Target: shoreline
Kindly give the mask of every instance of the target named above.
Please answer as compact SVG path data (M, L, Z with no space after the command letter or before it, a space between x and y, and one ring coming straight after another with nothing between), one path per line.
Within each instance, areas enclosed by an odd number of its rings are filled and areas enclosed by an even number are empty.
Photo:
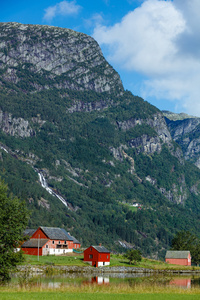
M139 275L140 274L144 276L145 275L166 275L170 274L175 275L200 275L200 268L199 270L173 269L148 269L136 267L125 267L121 266L117 267L116 266L110 267L101 267L95 268L90 266L86 266L80 267L82 266L48 265L19 265L21 266L17 266L17 272L22 272L28 269L32 272L38 274L44 274L48 273L48 270L53 270L57 273L79 273L83 275L91 275L96 276L94 275L112 274L116 273L117 274L135 274Z

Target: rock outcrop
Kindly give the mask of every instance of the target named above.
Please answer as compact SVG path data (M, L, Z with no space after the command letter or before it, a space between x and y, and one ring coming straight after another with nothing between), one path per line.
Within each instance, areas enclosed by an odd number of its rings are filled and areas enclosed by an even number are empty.
M28 73L32 75L32 81L31 85L33 90L49 89L53 86L59 89L68 88L72 90L92 90L98 92L109 92L118 90L118 94L123 91L123 87L119 75L106 61L97 43L93 38L82 33L79 33L69 29L59 28L51 26L29 25L25 25L17 23L0 23L0 69L4 80L18 84ZM43 76L43 84L39 79Z
M2 112L0 109L0 128L1 128L3 132L12 136L18 136L24 138L33 136L35 133L33 129L30 126L28 121L23 119L24 118L13 118L11 113Z
M185 120L177 121L173 121L167 120L168 125L173 138L180 146L182 149L185 160L187 160L193 162L196 166L200 168L200 118L196 118L183 119Z
M155 152L160 152L162 148L160 139L158 138L160 137L150 137L147 135L141 135L143 136L133 139L132 139L128 142L130 147L135 148L136 148L137 153L141 153L140 152L148 154L152 154Z

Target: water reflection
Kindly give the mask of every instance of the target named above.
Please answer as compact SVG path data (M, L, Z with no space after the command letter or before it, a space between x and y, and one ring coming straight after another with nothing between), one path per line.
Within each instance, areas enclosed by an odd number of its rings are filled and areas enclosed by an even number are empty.
M97 275L87 275L80 277L80 274L76 273L66 273L62 275L55 275L50 277L44 276L33 276L25 279L26 281L20 279L19 273L17 276L19 277L13 277L12 284L20 286L28 286L28 285L41 287L54 289L58 289L61 287L72 285L78 286L85 285L93 285L95 284L100 285L104 285L121 284L129 286L134 286L138 284L155 284L162 285L166 287L170 285L182 288L189 289L192 287L200 287L200 277L182 277L184 276L175 277L158 275L152 276L141 276L137 274L119 273L113 273Z
M62 286L62 282L49 282L47 286L49 288L53 289L57 289L61 287Z
M89 279L90 280L83 282L86 284L93 284L104 285L108 285L110 281L109 277L97 276L95 276Z
M172 280L171 280L169 284L174 286L178 286L179 287L188 289L191 288L191 278L176 278Z

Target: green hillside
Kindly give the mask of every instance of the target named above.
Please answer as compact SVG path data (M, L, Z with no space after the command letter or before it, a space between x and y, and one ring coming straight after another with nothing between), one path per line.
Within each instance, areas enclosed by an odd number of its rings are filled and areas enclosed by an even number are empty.
M156 258L163 257L175 233L180 230L188 230L198 235L200 208L199 183L200 173L199 169L185 161L178 145L172 140L163 116L159 110L139 97L134 96L128 91L123 90L118 75L106 61L91 38L80 34L70 53L84 41L89 49L94 49L97 65L89 67L93 62L89 61L77 62L75 55L68 65L74 64L70 71L59 74L42 69L37 70L33 62L27 62L30 58L13 41L22 34L30 43L31 35L29 30L37 35L37 50L45 53L49 41L53 42L60 30L39 26L32 26L21 34L20 25L2 24L10 33L6 41L4 35L0 36L7 46L0 50L3 57L11 57L15 50L20 52L15 64L10 65L2 58L1 70L0 109L0 176L8 185L11 192L25 200L32 213L29 223L30 229L41 225L63 227L80 240L83 245L102 243L112 251L124 251L125 247L133 247L141 249L143 255ZM41 184L38 175L43 176L52 192L66 199L66 206L55 196L49 193ZM48 39L40 43L42 32L46 32ZM87 79L82 80L86 73L86 65L89 70ZM66 36L64 31L59 37L60 41ZM133 203L139 203L141 208L134 208ZM52 54L57 53L51 45ZM67 36L76 34L67 31ZM20 34L16 36L16 27ZM86 87L87 80L91 83Z

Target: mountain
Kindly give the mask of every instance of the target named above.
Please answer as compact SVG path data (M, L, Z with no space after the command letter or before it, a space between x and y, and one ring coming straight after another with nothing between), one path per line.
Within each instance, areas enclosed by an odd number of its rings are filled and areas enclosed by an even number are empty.
M200 167L200 118L196 117L191 117L187 116L186 118L180 119L168 119L169 115L166 119L167 124L173 139L178 143L182 150L184 157L184 159L192 163L198 167L199 169Z
M193 118L193 119L196 118L197 118L197 117L189 115L185 113L175 113L165 110L162 111L162 112L165 117L170 120L173 121L188 119Z
M190 230L199 236L200 194L199 183L200 169L185 160L180 146L173 140L162 112L142 99L125 90L118 74L105 59L96 41L87 35L67 29L48 26L32 25L25 25L17 23L0 23L0 174L1 178L7 183L11 192L15 195L25 200L31 212L29 227L48 226L62 227L78 238L84 246L101 242L110 250L119 251L129 247L141 249L143 255L156 258L164 256L175 233L180 230Z

